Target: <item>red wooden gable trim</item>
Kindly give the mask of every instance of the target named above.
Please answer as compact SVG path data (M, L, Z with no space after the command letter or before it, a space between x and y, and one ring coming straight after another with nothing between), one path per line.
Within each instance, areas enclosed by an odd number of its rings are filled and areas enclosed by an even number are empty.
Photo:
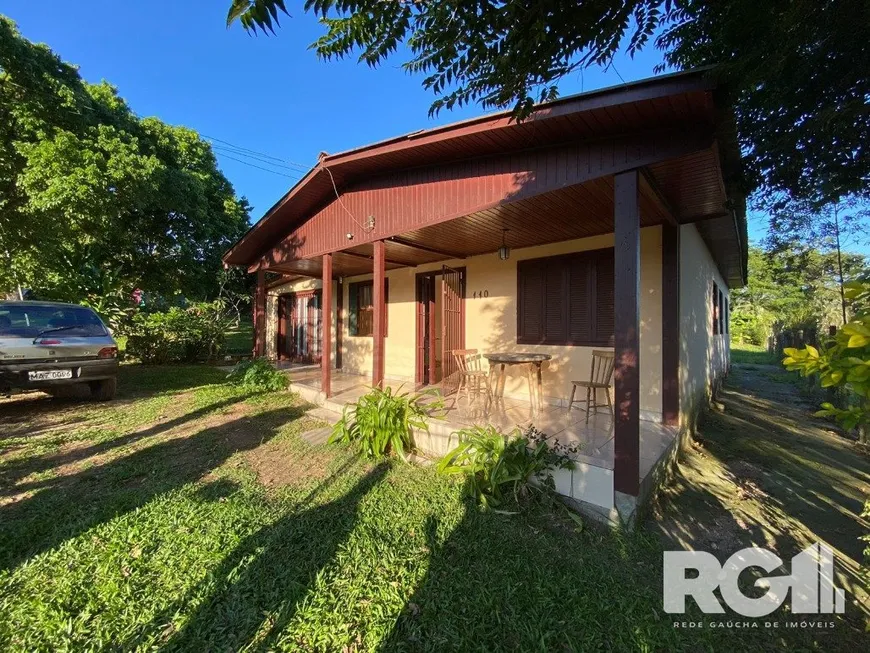
M341 201L333 200L287 236L281 243L248 269L252 271L324 254L398 235L411 230L444 222L475 212L680 156L710 147L712 139L707 128L662 131L462 161L450 164L401 171L352 186L341 194ZM365 232L362 225L370 218L374 218L374 229Z

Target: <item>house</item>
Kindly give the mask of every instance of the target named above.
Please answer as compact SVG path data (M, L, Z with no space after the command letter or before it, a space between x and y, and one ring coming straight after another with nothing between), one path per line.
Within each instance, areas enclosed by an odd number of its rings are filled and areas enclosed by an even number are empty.
M745 284L747 269L745 201L739 190L740 158L733 118L708 70L663 76L564 98L537 107L529 119L517 123L507 111L421 131L336 154L327 154L223 257L226 265L244 266L257 276L255 307L255 354L282 361L320 364L308 377L324 402L342 394L335 381L360 374L373 384L405 382L420 387L441 382L447 390L455 368L451 350L471 348L484 352L531 352L551 355L540 371L543 405L552 424L582 423L584 412L567 408L573 380L588 378L593 350L615 350L613 389L615 416L595 414L596 443L560 492L606 515L630 519L683 434L692 429L697 415L728 368L729 290ZM528 397L535 378L516 365L506 377L505 398L518 403ZM644 437L659 438L654 452L644 452Z

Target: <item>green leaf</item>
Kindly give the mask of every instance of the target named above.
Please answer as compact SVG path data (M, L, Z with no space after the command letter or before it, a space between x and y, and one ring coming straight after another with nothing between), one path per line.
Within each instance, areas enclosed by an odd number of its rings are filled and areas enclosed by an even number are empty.
M582 531L585 525L583 519L576 513L570 510L567 510L567 513L570 519L578 526L578 530Z
M858 322L850 322L842 327L841 331L849 335L861 335L865 336L870 337L870 329Z

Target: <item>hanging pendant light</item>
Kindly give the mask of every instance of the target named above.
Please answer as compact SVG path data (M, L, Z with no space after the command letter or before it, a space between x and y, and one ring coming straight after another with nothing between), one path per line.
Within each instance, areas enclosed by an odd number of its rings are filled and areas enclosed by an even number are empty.
M509 259L510 255L510 247L507 246L505 241L506 237L506 234L509 230L505 228L503 230L503 239L502 246L498 249L498 253L499 259L503 261Z

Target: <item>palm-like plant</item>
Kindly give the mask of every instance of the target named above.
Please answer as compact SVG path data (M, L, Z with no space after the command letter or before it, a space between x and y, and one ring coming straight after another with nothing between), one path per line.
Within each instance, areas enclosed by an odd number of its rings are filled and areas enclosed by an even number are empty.
M431 413L439 411L443 403L434 391L418 393L402 392L400 387L394 395L391 388L381 389L374 387L356 402L345 406L341 420L336 424L329 438L329 442L356 444L363 456L379 460L393 453L405 460L405 453L411 449L413 429L428 431L427 419ZM424 402L425 397L435 396L434 401Z
M545 436L532 428L525 434L521 434L518 429L509 435L505 435L492 425L469 427L458 432L459 444L440 461L437 468L441 474L463 474L466 478L466 494L476 497L483 509L501 505L508 490L516 501L527 497L533 492L551 493L555 487L551 472L555 468L569 469L574 467L574 463L568 456L577 452L577 446L567 447L556 442L551 446L545 440Z

